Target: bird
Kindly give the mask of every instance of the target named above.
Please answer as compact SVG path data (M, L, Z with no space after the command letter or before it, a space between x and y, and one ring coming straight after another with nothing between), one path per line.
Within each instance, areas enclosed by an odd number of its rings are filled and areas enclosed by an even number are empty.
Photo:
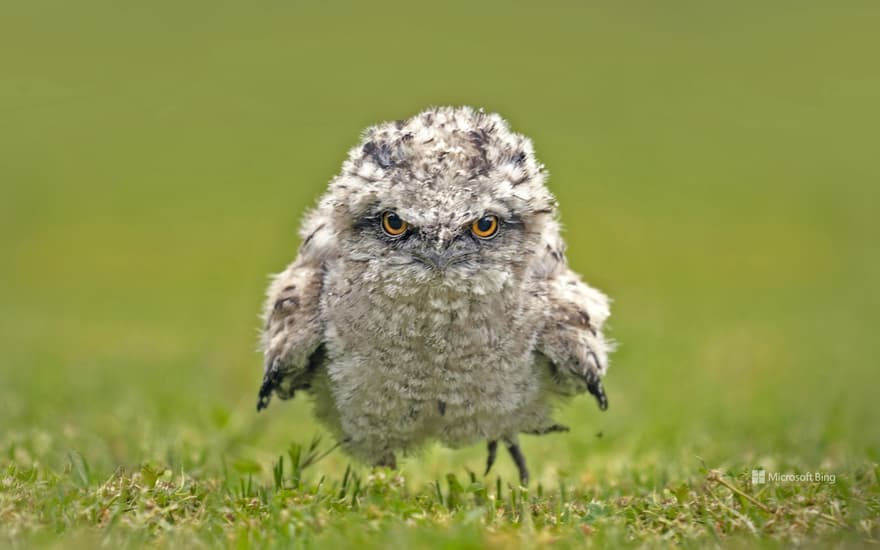
M570 431L552 418L559 405L582 393L592 393L602 411L609 406L602 382L614 344L602 331L610 312L609 297L586 283L567 264L556 199L546 185L547 169L536 159L531 139L514 131L500 115L469 107L430 107L408 119L382 123L366 129L315 206L303 216L297 257L283 271L271 278L264 309L261 342L265 370L258 394L257 411L267 408L273 395L284 401L301 392L311 396L314 414L349 456L371 466L396 468L398 455L408 456L434 441L453 449L484 442L487 448L486 475L492 469L500 441L514 460L522 486L528 486L529 471L518 436Z

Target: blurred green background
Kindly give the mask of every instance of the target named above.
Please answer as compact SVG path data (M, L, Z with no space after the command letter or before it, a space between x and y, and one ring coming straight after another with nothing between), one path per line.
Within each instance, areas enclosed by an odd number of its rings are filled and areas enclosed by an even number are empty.
M880 89L880 3L532 3L490 2L396 3L70 2L36 0L4 3L0 12L0 447L14 461L62 467L70 450L81 452L98 474L155 460L205 476L217 475L224 462L255 461L265 468L294 441L304 442L318 429L304 400L275 405L259 416L253 409L262 366L256 350L258 318L268 274L282 269L296 254L298 220L324 189L364 127L384 120L406 118L428 105L467 104L498 112L534 141L560 202L571 265L615 299L610 334L621 343L606 382L612 407L601 415L590 398L578 399L561 414L573 433L524 442L536 480L552 483L557 476L648 480L690 475L701 462L835 470L878 457L880 450L877 343L880 267L878 244ZM458 453L436 448L402 466L417 481L483 465L484 449L481 445ZM316 468L338 474L348 459L336 452ZM501 472L514 473L505 457Z

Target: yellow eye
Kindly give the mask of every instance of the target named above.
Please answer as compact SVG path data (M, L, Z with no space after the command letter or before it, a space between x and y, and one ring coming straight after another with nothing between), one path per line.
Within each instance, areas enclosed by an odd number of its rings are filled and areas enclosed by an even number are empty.
M493 215L488 215L474 222L471 227L471 230L474 235L482 239L488 239L493 237L497 233L498 227L498 217Z
M404 234L408 228L408 224L404 221L394 212L385 212L382 217L382 228L387 235L394 237L398 237Z

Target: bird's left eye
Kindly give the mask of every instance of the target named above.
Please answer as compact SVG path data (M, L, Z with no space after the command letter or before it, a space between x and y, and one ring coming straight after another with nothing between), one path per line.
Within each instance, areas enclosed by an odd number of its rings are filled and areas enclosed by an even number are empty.
M382 230L388 235L392 237L398 237L404 234L407 230L409 226L407 223L394 212L385 212L382 217Z
M472 233L479 238L486 239L492 238L498 231L498 217L493 215L489 215L481 218L473 223L471 227Z

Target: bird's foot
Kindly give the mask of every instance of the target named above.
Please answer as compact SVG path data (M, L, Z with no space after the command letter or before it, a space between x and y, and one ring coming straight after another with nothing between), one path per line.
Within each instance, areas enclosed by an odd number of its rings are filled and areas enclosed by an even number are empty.
M517 437L511 438L503 438L506 448L513 459L518 469L521 485L527 486L529 481L529 472L527 467L526 460L519 446ZM486 470L484 475L488 475L497 457L497 448L498 444L497 440L489 440L487 447L488 453Z
M530 474L527 467L526 460L519 446L517 438L515 437L510 439L506 438L504 440L505 444L509 453L513 459L518 469L520 480L520 484L523 486L528 486Z
M497 455L497 448L498 444L496 440L488 441L487 449L488 451L487 464L484 476L485 475L488 475L496 459Z
M393 470L397 470L397 464L395 454L388 452L377 461L375 465L377 467L381 467L388 468Z

